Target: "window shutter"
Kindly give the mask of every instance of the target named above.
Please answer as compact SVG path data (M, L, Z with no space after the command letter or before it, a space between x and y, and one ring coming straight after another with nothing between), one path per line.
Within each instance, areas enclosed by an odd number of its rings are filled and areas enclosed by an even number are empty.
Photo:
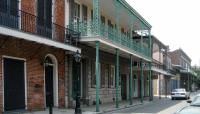
M51 28L52 18L52 0L46 0L46 2L45 7L46 5L45 10L45 14L46 26L49 28Z
M91 10L91 20L93 20L93 10Z
M18 15L18 0L10 0L10 14L16 16Z
M82 6L83 19L85 21L87 21L87 13L88 9L87 11L87 6L83 5Z
M8 8L7 1L8 0L0 0L0 12L2 12L6 13Z
M45 0L38 0L37 9L38 21L37 19L38 25L44 25L44 15L45 17L44 12L44 4Z

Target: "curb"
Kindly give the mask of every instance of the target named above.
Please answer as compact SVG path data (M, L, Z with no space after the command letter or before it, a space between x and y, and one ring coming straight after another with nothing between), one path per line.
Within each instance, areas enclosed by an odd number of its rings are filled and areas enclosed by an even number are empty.
M139 106L150 103L152 102L146 102L144 103L140 103L133 105L127 105L123 107L111 109L112 110L105 110L100 112L96 112L92 114L102 114L112 112L118 111L131 108Z

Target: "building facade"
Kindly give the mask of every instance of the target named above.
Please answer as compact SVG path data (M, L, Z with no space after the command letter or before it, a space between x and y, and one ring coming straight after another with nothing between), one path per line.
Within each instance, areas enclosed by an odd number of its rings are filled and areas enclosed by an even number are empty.
M175 83L172 85L176 86L172 88L185 88L187 91L191 91L194 84L192 81L193 77L196 75L192 69L191 68L191 60L189 56L181 49L176 49L178 50L175 50L171 52L170 53L171 58L172 60L173 68L176 69L177 73L176 74L176 78L175 76L174 81Z
M66 98L65 97L65 89L66 82L68 75L69 70L68 65L68 60L69 56L77 51L81 52L81 49L77 47L78 36L77 33L65 27L65 5L64 0L1 0L0 5L0 65L0 112L5 111L9 111L21 109L24 110L43 110L51 104L55 107L65 107Z
M0 4L0 82L0 111L25 110L43 110L51 105L62 108L71 107L75 106L75 98L80 87L81 100L82 104L91 105L96 105L96 111L99 112L99 104L111 102L115 102L117 108L119 107L120 101L127 100L132 104L132 98L140 98L142 103L144 97L148 96L152 93L151 89L152 81L151 73L144 68L151 68L150 64L152 60L151 47L151 25L124 0L19 0L2 0ZM79 64L74 59L74 53L81 52L82 58ZM140 37L136 41L135 37ZM145 42L144 37L148 37Z
M73 9L70 13L69 26L72 29L80 32L81 34L79 46L81 47L82 51L82 60L80 65L81 85L81 95L83 104L92 105L96 105L96 111L99 112L99 104L103 104L105 103L112 102L116 104L116 107L119 107L121 101L125 100L129 100L131 105L133 97L139 97L143 102L143 97L149 92L148 85L145 91L145 84L146 80L145 77L150 77L149 73L145 74L144 70L138 73L134 73L134 61L139 61L142 65L144 69L144 62L149 63L151 62L151 48L150 50L151 39L150 35L151 25L142 17L124 0L82 0L84 1L76 0L72 0L70 4ZM77 92L73 83L68 94L73 95ZM74 98L69 98L69 106L74 105ZM136 35L140 36L140 41L135 41L133 37ZM144 36L148 36L148 42L144 43L143 39ZM73 77L73 72L70 76Z
M171 60L168 55L169 47L165 45L154 36L152 36L152 56L153 60L152 64L153 84L153 92L155 96L159 96L161 98L162 95L166 95L170 94L170 83L171 77L174 75L170 73L171 65Z

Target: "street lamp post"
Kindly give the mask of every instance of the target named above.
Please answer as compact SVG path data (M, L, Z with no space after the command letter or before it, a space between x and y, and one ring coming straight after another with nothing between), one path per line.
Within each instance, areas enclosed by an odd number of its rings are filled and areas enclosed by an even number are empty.
M80 84L79 86L80 82L80 74L78 73L76 85L77 85L76 101L75 114L82 114L81 108L80 105ZM81 56L78 50L77 51L74 56L74 58L77 64L78 63L81 61Z

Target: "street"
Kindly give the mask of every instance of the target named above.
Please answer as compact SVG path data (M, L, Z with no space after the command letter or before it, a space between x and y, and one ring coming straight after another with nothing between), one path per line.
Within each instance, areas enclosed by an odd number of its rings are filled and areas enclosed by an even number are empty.
M156 100L152 102L148 103L147 104L136 107L131 108L122 110L117 112L112 112L106 114L173 114L177 111L188 105L189 105L186 101L188 100L172 100L169 98L163 98L160 100ZM193 95L195 94L191 95L191 99L197 94Z

